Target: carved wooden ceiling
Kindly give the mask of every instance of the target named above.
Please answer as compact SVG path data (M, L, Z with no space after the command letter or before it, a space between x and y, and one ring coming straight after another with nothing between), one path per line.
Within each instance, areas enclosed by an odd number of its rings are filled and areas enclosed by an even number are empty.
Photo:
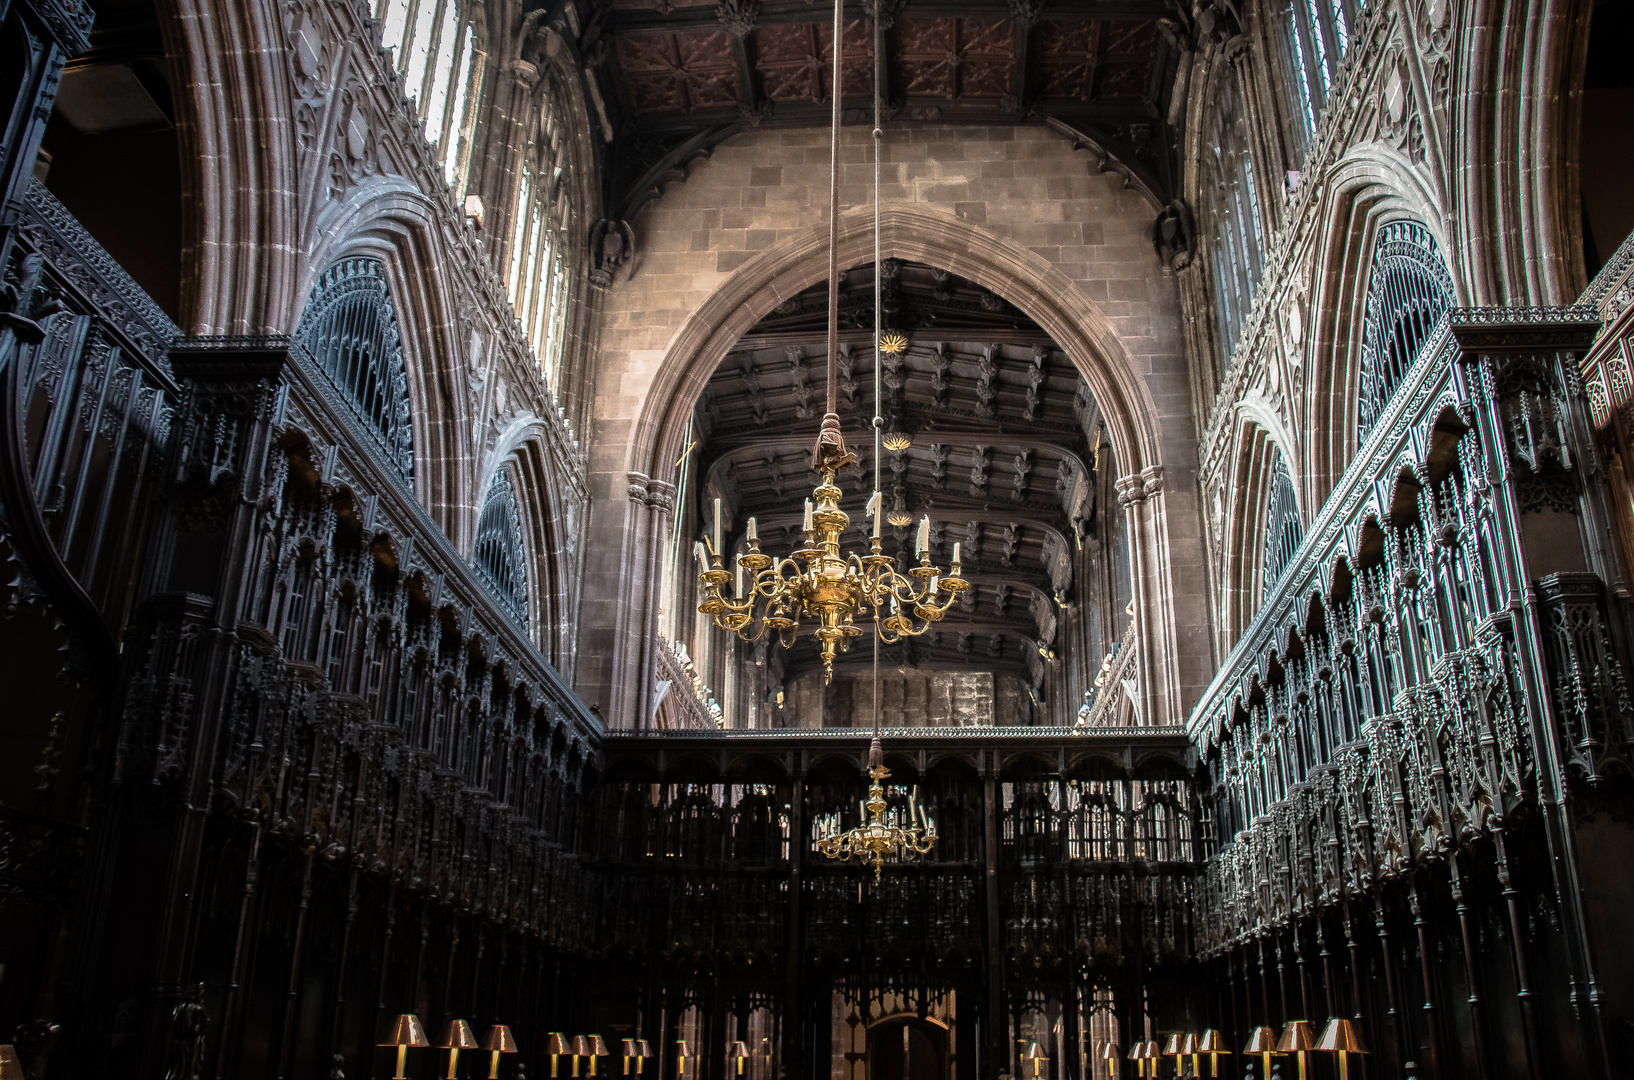
M1097 406L1071 362L1028 317L982 287L933 268L886 260L882 308L885 326L903 330L911 341L907 352L884 363L884 417L913 441L903 452L886 451L881 466L887 508L931 517L934 556L945 567L955 541L961 544L966 575L974 584L935 633L887 652L893 665L972 665L1015 671L1028 685L1038 685L1043 651L1055 650L1058 605L1076 603L1084 584L1073 580L1073 553L1080 541L1104 528L1104 508L1096 505L1097 465L1111 460ZM720 496L734 534L754 515L767 553L781 554L796 548L805 503L815 483L809 455L824 408L826 285L818 285L780 305L738 342L716 370L697 406L696 502L686 509L695 525L705 520L699 510ZM866 546L864 505L873 484L872 265L849 270L842 280L839 403L847 443L859 460L838 478L853 524L843 542L856 551ZM885 551L906 560L914 524L885 527ZM790 677L817 664L809 643L783 657ZM841 659L840 666L870 662L871 651L863 648Z
M1173 0L879 0L886 8L884 95L890 120L911 123L1050 123L1133 172L1158 206L1166 204L1174 187L1176 138L1166 121L1188 17ZM669 180L682 178L686 162L745 127L827 125L832 74L832 8L817 0L720 0L702 3L671 0L607 0L585 35L592 73L610 112L606 202L610 218L628 219ZM872 3L848 2L842 84L847 123L870 120L874 69Z

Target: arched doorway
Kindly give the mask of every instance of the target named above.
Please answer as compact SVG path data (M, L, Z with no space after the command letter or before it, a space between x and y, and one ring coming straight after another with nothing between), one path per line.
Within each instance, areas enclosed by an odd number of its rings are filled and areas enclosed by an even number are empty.
M868 1080L943 1080L946 1074L947 1030L940 1025L910 1017L885 1019L870 1028L868 1039Z

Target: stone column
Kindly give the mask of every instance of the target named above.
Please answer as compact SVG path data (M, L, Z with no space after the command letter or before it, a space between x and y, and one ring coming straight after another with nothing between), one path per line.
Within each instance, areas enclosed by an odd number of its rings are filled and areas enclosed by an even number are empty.
M1167 569L1170 559L1165 557L1169 532L1163 500L1163 466L1154 465L1116 480L1119 503L1128 515L1132 592L1135 608L1135 669L1139 683L1139 722L1142 726L1183 723L1185 719L1181 698L1178 647Z

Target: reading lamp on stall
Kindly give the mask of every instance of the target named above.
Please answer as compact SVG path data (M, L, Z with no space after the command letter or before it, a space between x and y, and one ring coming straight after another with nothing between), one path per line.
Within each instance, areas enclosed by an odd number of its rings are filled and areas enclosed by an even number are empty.
M1182 1033L1176 1032L1171 1034L1163 1044L1162 1055L1166 1057L1171 1057L1175 1059L1177 1077L1183 1073L1181 1058L1183 1050ZM1161 1069L1157 1069L1157 1074L1161 1076Z
M497 1080L501 1053L518 1053L518 1047L508 1027L502 1024L494 1024L486 1032L479 1049L491 1054L490 1080Z
M1287 1023L1277 1045L1278 1052L1296 1054L1299 1080L1307 1080L1307 1054L1316 1049L1316 1041L1311 1030L1309 1022L1304 1020L1292 1020Z
M415 1014L409 1013L400 1015L388 1029L379 1045L385 1047L395 1047L397 1051L397 1067L393 1080L406 1080L405 1069L407 1048L425 1048L430 1046L421 1023Z
M1368 1053L1354 1024L1348 1019L1337 1017L1331 1018L1316 1045L1316 1049L1337 1054L1340 1080L1348 1080L1348 1055Z
M448 1066L446 1076L447 1080L457 1080L457 1062L460 1050L477 1049L478 1045L467 1021L460 1019L455 1019L449 1023L437 1047L449 1050Z
M1118 1044L1115 1040L1110 1040L1105 1043L1100 1052L1100 1057L1106 1064L1106 1073L1108 1080L1117 1080L1119 1063L1122 1058L1121 1051Z
M1206 1029L1197 1045L1198 1052L1209 1054L1211 1061L1211 1077L1219 1077L1219 1064L1218 1059L1220 1055L1232 1053L1226 1047L1223 1034L1215 1029Z
M1243 1052L1247 1054L1260 1056L1262 1063L1261 1080L1270 1080L1271 1072L1271 1060L1278 1052L1276 1045L1276 1032L1268 1026L1261 1026L1253 1029L1250 1039Z

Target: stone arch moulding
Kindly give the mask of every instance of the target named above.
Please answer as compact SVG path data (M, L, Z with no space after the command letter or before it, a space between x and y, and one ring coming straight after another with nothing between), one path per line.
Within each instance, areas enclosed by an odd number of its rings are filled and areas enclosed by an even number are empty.
M1162 428L1148 383L1135 368L1104 315L1066 276L1035 254L945 211L894 205L881 211L881 254L945 268L991 289L1032 317L1070 357L1107 416L1123 504L1130 515L1131 559L1137 618L1143 715L1173 724L1183 721L1182 686L1201 688L1207 656L1194 656L1202 639L1182 638L1176 626L1203 626L1205 597L1199 589L1177 596L1172 571L1176 545L1201 553L1200 522L1195 513L1176 515L1165 510L1163 471L1166 458L1174 458L1179 484L1194 476L1195 459L1184 454L1186 433ZM605 696L612 726L641 726L651 714L659 564L669 526L675 465L691 407L725 353L757 320L787 298L825 278L828 260L827 228L819 223L756 254L732 273L674 334L641 397L624 460L630 500L619 500L620 477L609 494L625 507L620 563L612 587L619 595L597 598L600 611L612 614L611 651L603 685L583 685L583 691ZM872 260L872 214L864 210L841 216L839 261L845 267Z
M573 677L575 642L571 629L576 622L579 574L583 559L580 544L582 504L567 495L547 452L549 430L542 418L529 414L518 417L505 428L482 460L477 489L485 491L499 469L507 464L513 465L517 498L523 517L524 542L529 561L531 631L541 652L568 680Z
M161 0L157 3L176 115L182 196L182 328L193 334L260 334L298 317L306 295L295 289L294 274L300 250L295 238L299 187L282 5L260 0L221 4L200 0Z
M1292 447L1283 426L1263 403L1250 400L1239 404L1229 484L1230 501L1221 534L1222 546L1219 579L1222 588L1218 648L1222 656L1228 653L1259 611L1262 589L1262 564L1273 467L1273 452L1280 453L1295 475L1296 490L1302 458L1291 452Z
M343 203L333 203L321 213L313 245L299 267L296 293L304 302L318 276L333 263L346 258L369 257L384 264L404 350L409 382L415 449L415 491L422 504L459 550L468 551L473 543L482 490L470 470L476 456L471 450L474 420L467 407L469 393L460 393L460 370L467 363L459 331L458 307L447 276L423 271L446 262L439 209L405 178L390 178L359 188ZM299 322L301 309L293 312L291 326Z
M1302 348L1308 378L1305 403L1305 453L1296 457L1302 475L1296 478L1301 506L1321 506L1357 451L1357 407L1361 347L1369 268L1375 238L1382 223L1408 216L1426 226L1444 254L1456 250L1454 235L1449 234L1441 196L1407 158L1388 148L1372 145L1354 149L1329 175L1324 246L1316 252L1311 293L1305 305L1309 315ZM1453 259L1447 258L1459 304L1466 290Z

